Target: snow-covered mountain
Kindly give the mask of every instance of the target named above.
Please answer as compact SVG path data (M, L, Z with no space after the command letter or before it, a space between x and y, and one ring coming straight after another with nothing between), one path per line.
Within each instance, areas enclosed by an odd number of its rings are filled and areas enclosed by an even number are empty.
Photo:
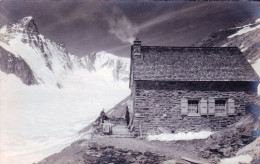
M260 22L260 18L256 19L250 20L245 21L247 22L242 22L239 24L231 28L221 30L211 34L208 38L204 38L193 44L193 46L215 47L225 47L230 46L235 47L239 47L248 60L252 65L258 74L260 75Z
M100 52L87 55L81 58L74 55L70 54L62 44L58 44L40 34L36 25L32 17L26 17L16 22L0 27L0 136L0 163L14 164L19 163L24 164L36 162L49 155L59 151L74 141L88 135L78 133L81 129L96 119L102 109L108 110L131 93L128 86L129 66L129 58L118 57L105 52Z
M25 17L17 22L1 27L0 32L0 61L1 65L0 69L4 72L14 74L18 77L26 84L45 84L56 85L62 88L64 79L73 72L80 70L93 71L98 72L104 70L108 75L106 76L112 76L116 81L120 80L127 81L129 74L129 59L115 56L104 52L94 53L81 58L80 58L67 52L65 47L50 40L39 33L37 25L32 17Z

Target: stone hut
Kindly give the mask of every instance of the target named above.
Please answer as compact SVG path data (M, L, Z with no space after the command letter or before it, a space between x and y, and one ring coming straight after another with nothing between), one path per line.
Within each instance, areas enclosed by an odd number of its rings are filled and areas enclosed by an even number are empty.
M259 82L259 78L257 74L237 47L173 47L151 46L142 46L140 40L135 40L131 48L130 86L131 90L131 98L133 101L134 115L134 119L133 123L137 134L148 134L163 128L170 132L210 130L215 131L220 130L237 121L246 114L246 108L254 99L257 95L257 87Z

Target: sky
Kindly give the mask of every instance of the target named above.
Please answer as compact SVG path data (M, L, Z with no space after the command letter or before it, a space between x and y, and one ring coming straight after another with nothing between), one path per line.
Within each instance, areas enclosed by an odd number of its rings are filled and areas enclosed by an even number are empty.
M224 28L228 28L251 18L260 17L260 3L256 2L183 2L179 1L175 2L161 1L92 1L78 0L74 1L70 0L54 0L50 1L46 0L0 0L0 26L11 22L16 21L26 16L33 16L40 33L52 40L58 43L64 42L69 52L79 56L84 56L94 52L105 51L120 56L130 56L130 47L134 39L137 37L142 41L142 45L161 46L189 46L200 39L207 37L212 33Z

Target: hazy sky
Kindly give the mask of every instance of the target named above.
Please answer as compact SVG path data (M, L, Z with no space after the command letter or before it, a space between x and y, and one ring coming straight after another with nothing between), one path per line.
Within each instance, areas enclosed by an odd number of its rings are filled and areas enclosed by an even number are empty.
M135 37L139 37L143 45L183 46L188 46L201 38L203 38L214 32L223 28L231 27L235 24L253 17L260 16L260 3L256 2L167 2L163 1L159 2L143 1L141 2L137 1L133 2L127 1L90 1L78 0L73 2L69 0L54 0L50 1L44 0L0 0L0 25L6 24L11 21L15 21L26 16L33 16L40 32L47 37L56 42L65 42L68 51L76 55L81 56L96 51L100 51L104 50L120 56L130 56L130 45Z

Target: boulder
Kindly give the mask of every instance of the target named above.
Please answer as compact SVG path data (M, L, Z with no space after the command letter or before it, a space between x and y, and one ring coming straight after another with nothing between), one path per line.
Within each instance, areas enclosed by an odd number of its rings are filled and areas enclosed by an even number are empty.
M123 153L127 153L129 150L118 148L117 149L118 151Z
M222 147L220 145L214 144L215 145L211 145L210 148L211 151L216 151L220 149Z
M143 153L145 154L144 155L148 157L152 155L152 153L147 151Z
M231 153L233 149L232 147L227 147L229 148L222 148L218 151L222 153L224 157L230 157L231 155Z
M98 149L100 147L95 143L89 143L89 145L88 145L90 149Z
M200 153L201 157L208 159L211 153L210 151L204 150L206 151L201 151Z
M131 155L127 155L125 158L128 162L132 163L135 162L136 159L132 156Z

